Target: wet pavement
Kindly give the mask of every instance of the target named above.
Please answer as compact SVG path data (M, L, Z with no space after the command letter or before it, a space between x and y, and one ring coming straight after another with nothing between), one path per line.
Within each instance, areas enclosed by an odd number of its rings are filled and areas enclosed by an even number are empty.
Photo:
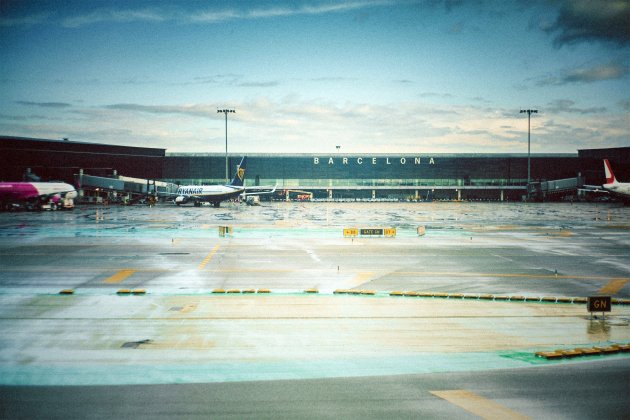
M234 226L242 235L258 237L288 237L292 236L335 237L337 229L354 226L392 226L398 229L398 234L415 236L417 226L425 226L430 233L436 234L440 231L466 231L559 230L575 229L582 230L627 228L630 223L630 208L618 204L556 203L543 204L533 203L437 202L425 203L291 203L275 202L254 206L232 203L223 203L221 208L178 206L167 204L150 207L143 206L79 207L70 212L0 213L0 237L30 237L34 236L75 237L131 236L154 237L211 237L218 234L218 225Z
M534 356L536 351L630 343L630 306L622 304L630 295L630 208L614 204L444 203L267 203L252 207L228 202L218 209L160 205L156 207L80 207L71 212L0 213L0 385L99 386L294 380L327 380L380 377L475 372L482 376L498 369L566 366L570 370L612 359L630 374L630 359L624 354L550 361ZM581 298L603 294L617 299L610 314L591 319ZM343 228L396 228L396 237L344 237ZM122 289L137 290L137 294L117 294ZM231 231L222 237L220 226L229 226ZM420 226L427 234L418 236Z

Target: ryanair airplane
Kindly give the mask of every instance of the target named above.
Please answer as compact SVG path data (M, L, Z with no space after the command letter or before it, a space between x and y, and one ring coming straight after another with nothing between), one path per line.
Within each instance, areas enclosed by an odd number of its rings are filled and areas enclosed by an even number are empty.
M247 158L244 155L231 182L225 185L209 185L201 186L197 185L187 186L180 186L175 194L177 196L174 201L177 206L192 202L195 206L199 206L205 202L210 203L215 207L219 207L220 203L223 201L241 196L268 194L275 192L275 187L245 187L244 182Z

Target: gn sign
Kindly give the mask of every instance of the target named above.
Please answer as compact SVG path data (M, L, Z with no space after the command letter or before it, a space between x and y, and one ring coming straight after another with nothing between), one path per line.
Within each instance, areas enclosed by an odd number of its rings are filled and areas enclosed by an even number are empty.
M611 312L611 296L596 296L594 297L588 297L587 304L589 312Z
M360 229L356 228L345 228L343 231L345 237L355 237L360 235L363 236L375 236L396 237L396 228L364 228Z

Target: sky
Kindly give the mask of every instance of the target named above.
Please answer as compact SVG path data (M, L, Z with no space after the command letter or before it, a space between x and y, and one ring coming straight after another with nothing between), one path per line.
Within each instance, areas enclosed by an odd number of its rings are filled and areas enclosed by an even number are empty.
M630 146L630 1L600 0L531 0L525 1L441 0L146 1L140 0L77 0L58 1L0 0L0 135L4 135L162 148L171 153L225 153L226 117L218 109L234 109L227 119L229 153L395 153L527 153L528 117L519 110L537 109L531 117L531 153L576 153L578 149Z

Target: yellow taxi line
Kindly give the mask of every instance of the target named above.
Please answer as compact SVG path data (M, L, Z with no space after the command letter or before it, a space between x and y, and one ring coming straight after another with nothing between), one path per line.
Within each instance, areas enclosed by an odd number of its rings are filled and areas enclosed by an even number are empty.
M218 250L220 245L216 244L212 249L210 252L198 266L198 270L203 270L213 257L216 253Z
M365 283L372 279L374 277L375 273L371 272L358 272L352 279L349 284L344 287L351 288L353 288Z
M119 283L123 281L127 278L134 274L137 271L133 269L125 269L119 271L115 274L104 280L106 281L103 282L110 284L114 284Z
M467 411L488 420L519 419L528 419L530 418L506 407L494 401L488 399L466 390L445 390L443 391L429 391L434 395L462 408Z
M625 278L616 278L611 280L599 290L599 294L609 295L613 295L619 292L630 280Z
M495 278L506 277L521 278L544 279L560 279L593 280L606 281L613 284L617 291L621 289L626 283L630 282L630 277L624 277L614 278L602 276L579 276L569 275L539 274L499 273L450 272L408 271L399 271L395 272L387 272L387 276L415 276L420 277L441 276L464 277L491 277ZM70 267L62 268L22 267L10 267L2 269L3 271L12 272L92 272L107 271L112 269L112 267L86 267L76 268ZM215 272L241 272L245 273L250 272L279 272L316 271L327 271L323 269L313 268L297 268L293 269L273 268L274 269L237 267L233 268L212 269ZM132 270L122 270L110 278L115 278L121 272L133 271L134 272L178 272L182 270L176 268L139 268ZM206 265L218 250L218 244L201 263L200 270ZM345 272L350 272L365 273L365 270L346 269ZM134 273L130 273L127 277Z

